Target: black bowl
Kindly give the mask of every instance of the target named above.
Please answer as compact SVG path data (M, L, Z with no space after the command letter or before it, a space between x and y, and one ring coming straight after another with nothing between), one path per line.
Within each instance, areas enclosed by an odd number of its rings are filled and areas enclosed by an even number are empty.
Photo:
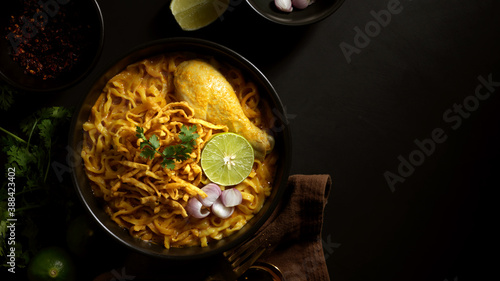
M269 217L279 203L286 188L291 161L291 143L289 127L282 104L275 90L268 80L253 64L237 53L225 47L215 43L203 40L191 38L172 38L155 41L135 49L104 71L96 81L75 113L70 132L70 145L75 154L72 165L74 185L81 200L91 215L106 232L125 245L144 254L174 260L184 260L204 258L226 251L240 244L252 236L263 224ZM211 243L206 247L194 247L165 249L163 246L147 242L134 238L125 230L116 224L103 209L102 202L93 195L79 155L81 149L83 132L82 125L88 120L91 108L101 93L104 86L109 79L118 73L131 63L162 53L179 52L191 52L202 55L212 56L219 61L224 62L240 69L250 79L257 84L262 97L267 99L273 110L275 117L272 121L274 125L272 130L275 134L276 142L275 148L279 154L279 160L274 184L271 195L267 199L261 211L252 218L242 229L228 237Z
M283 12L276 8L273 0L246 0L249 5L259 14L263 17L273 22L285 25L295 26L311 24L317 22L326 18L333 13L343 4L344 0L316 0L316 2L306 8L301 10L295 8L291 13Z
M42 7L39 13L23 12L23 1L15 0L3 2L0 14L0 57L0 78L17 88L29 91L38 92L57 91L68 87L84 78L96 64L102 49L104 38L104 25L101 11L96 0L62 1L41 1L47 5ZM80 50L71 49L75 53L80 53L77 60L70 69L63 70L53 78L44 79L40 76L25 73L25 69L17 62L13 60L12 54L20 49L18 39L14 39L13 33L7 29L14 26L10 17L19 18L24 15L27 20L38 18L38 25L23 23L19 28L24 28L23 35L30 44L42 46L37 40L43 38L43 32L47 32L56 26L63 26L63 30L74 28L79 32L72 32L76 36L81 36L78 40ZM62 16L63 11L66 16ZM64 52L70 49L66 48ZM58 4L60 2L66 4Z

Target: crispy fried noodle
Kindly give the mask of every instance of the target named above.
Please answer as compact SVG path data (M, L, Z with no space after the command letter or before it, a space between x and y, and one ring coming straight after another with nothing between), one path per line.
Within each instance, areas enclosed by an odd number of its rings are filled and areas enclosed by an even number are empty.
M235 187L243 194L243 201L229 218L223 220L212 214L202 219L197 219L188 215L185 208L188 200L197 195L206 196L201 188L210 182L203 173L200 164L200 155L205 144L213 134L229 131L227 125L215 124L195 117L194 109L186 102L178 100L175 95L174 72L180 63L189 59L197 58L194 54L172 53L154 57L132 64L108 81L101 94L92 109L88 121L83 125L84 135L84 143L81 153L90 184L95 196L103 199L105 210L118 225L126 229L134 237L169 247L205 246L212 241L222 239L241 229L262 207L266 197L270 195L277 156L275 152L266 155L263 161L256 158L251 174L242 182ZM161 158L158 154L154 159L147 159L141 156L140 141L136 135L136 125L144 128L145 135L149 137L154 134L160 138L161 147L179 143L178 135L182 125L189 126L196 125L199 136L190 159L175 163L175 170L161 167ZM265 116L269 109L266 103L260 99L256 86L250 81L246 81L239 70L216 61L212 58L203 58L221 72L233 88L248 119L259 128L266 130Z

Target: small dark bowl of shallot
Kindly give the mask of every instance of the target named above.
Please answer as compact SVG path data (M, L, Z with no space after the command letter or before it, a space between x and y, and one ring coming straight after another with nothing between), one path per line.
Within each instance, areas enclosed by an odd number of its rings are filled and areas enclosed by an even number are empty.
M292 1L288 0L246 0L249 5L261 16L275 23L292 26L297 26L311 24L323 20L332 14L343 4L344 0L316 0L312 1L308 0L296 0ZM291 2L296 2L292 6Z

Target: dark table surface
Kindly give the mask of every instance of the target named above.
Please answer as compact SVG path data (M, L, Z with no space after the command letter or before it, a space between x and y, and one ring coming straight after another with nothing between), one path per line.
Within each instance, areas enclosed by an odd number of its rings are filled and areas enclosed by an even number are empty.
M326 208L322 235L324 252L331 279L336 281L397 280L460 280L483 280L490 276L498 276L497 265L489 256L498 254L498 231L493 227L498 221L497 190L500 186L498 178L500 149L500 118L498 114L500 85L500 2L492 0L451 0L447 1L415 0L348 0L333 14L325 20L307 26L295 27L278 25L262 18L243 1L231 1L232 9L210 26L191 32L182 31L175 22L168 7L170 1L99 0L105 23L105 43L100 59L93 72L77 85L61 92L30 96L32 107L51 105L76 106L100 71L137 45L156 39L181 36L208 39L233 49L255 64L269 79L277 91L286 110L293 136L292 174L330 174L333 179L333 188ZM106 268L120 272L120 261L113 260Z

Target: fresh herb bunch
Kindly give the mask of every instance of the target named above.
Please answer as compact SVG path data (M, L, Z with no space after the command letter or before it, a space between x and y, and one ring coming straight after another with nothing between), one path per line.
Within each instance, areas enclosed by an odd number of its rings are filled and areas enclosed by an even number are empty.
M163 158L161 166L170 169L175 169L175 161L183 161L189 159L196 143L195 141L199 136L196 132L197 128L196 125L189 127L182 125L179 135L178 134L181 143L165 147L162 152L159 151L160 147L160 142L157 136L153 134L148 140L144 133L144 129L138 126L136 127L137 137L144 141L140 142L141 156L148 159L153 159L158 152Z
M59 216L68 216L70 212L60 212L61 208L66 209L74 204L65 192L67 189L62 188L59 182L50 177L51 165L57 155L65 149L56 146L60 132L69 122L72 112L69 108L57 107L48 107L37 111L21 123L16 131L10 131L0 126L0 141L4 154L1 159L5 159L5 171L15 169L15 175L10 182L15 184L15 192L12 192L15 199L16 237L15 245L16 251L16 266L21 268L27 265L29 259L40 247L41 239L48 235L58 237L59 228L65 225L66 217L60 218ZM6 181L0 187L0 257L2 264L6 266L7 255L12 246L7 244L6 240L8 220L11 216L8 211L8 199L9 195Z
M56 131L62 124L67 122L70 118L71 114L71 110L61 107L49 107L40 110L20 124L20 129L27 138L22 138L0 126L0 130L7 134L7 137L2 137L3 150L7 155L7 160L6 167L15 167L17 176L21 176L32 180L28 181L28 186L32 187L39 184L38 180L42 179L45 184L50 166L52 150L52 145L58 138Z

